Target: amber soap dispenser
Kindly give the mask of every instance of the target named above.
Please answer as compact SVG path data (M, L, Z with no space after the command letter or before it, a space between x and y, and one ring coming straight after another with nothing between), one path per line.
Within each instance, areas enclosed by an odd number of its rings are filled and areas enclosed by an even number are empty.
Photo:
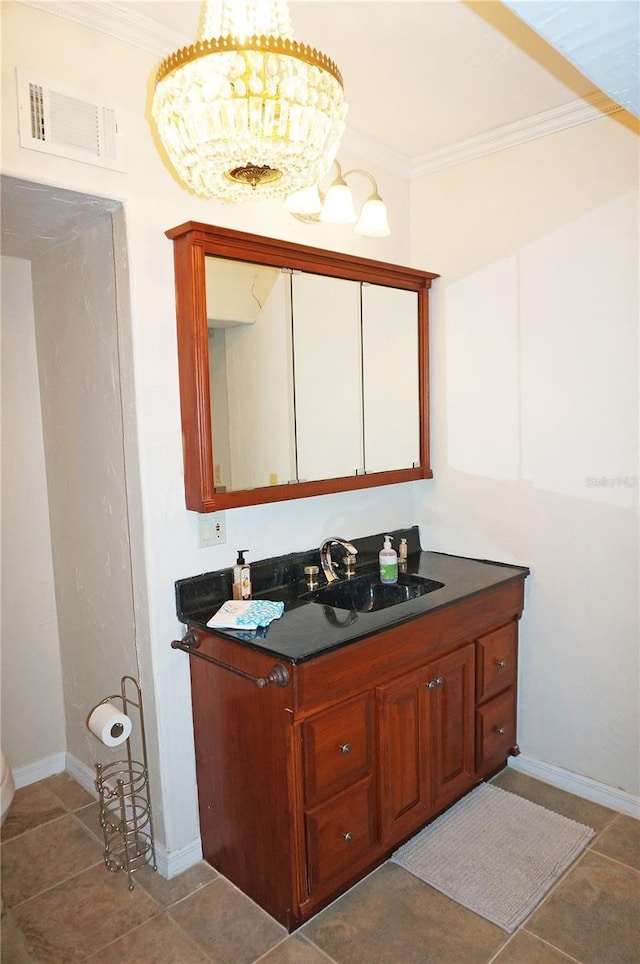
M250 567L244 558L244 553L248 551L242 548L238 553L237 561L233 568L233 582L232 586L233 592L233 599L243 600L247 600L251 599L251 588Z

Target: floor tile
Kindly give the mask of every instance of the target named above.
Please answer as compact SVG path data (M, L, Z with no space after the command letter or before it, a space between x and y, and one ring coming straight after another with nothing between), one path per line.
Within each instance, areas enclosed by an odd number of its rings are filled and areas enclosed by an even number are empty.
M512 768L506 767L491 782L505 790L521 796L577 822L590 827L598 832L604 829L616 816L617 812L535 779Z
M69 810L74 811L80 808L88 805L96 801L96 795L92 795L79 784L70 774L64 772L53 776L43 781L43 785L58 797L65 807Z
M8 906L12 907L54 885L102 861L102 850L97 842L72 814L65 815L20 836L3 843L0 849L0 858L2 865L2 895Z
M549 897L524 926L527 931L536 935L585 964L637 964L640 946L640 873L594 852L587 852L551 893Z
M331 959L322 951L313 945L300 934L293 934L260 959L260 964L330 964Z
M605 855L635 869L640 870L640 821L631 817L620 814L615 819L592 844L592 850Z
M362 964L367 961L379 964L450 964L457 961L466 964L485 964L508 939L505 932L457 904L394 864L387 863L363 880L302 928L302 933L340 964Z
M30 964L32 959L28 951L25 940L10 911L3 910L0 923L0 960L6 964Z
M125 874L110 874L102 864L84 871L15 908L14 914L32 951L40 964L76 964L158 914L161 908L139 887L129 892Z
M165 915L149 921L90 957L91 964L122 964L125 960L135 964L200 964L210 964L211 959L188 937L182 929Z
M34 828L62 816L66 811L60 800L40 782L17 790L10 810L2 828L1 838L3 842Z
M74 811L74 816L83 823L96 839L104 846L104 839L103 830L100 824L100 804L96 802Z
M224 878L220 876L218 878L181 902L172 906L167 913L217 964L251 964L286 936L286 930Z
M217 878L218 874L210 865L202 861L170 880L165 879L149 865L141 868L136 873L134 878L161 906L166 907L186 898Z
M521 931L516 933L503 950L495 958L492 964L574 964L573 959L531 934Z
M640 822L533 779L513 769L504 770L493 783L597 830L596 840L517 933L511 936L456 904L396 865L385 864L303 927L291 935L203 861L168 882L148 865L135 872L133 893L128 891L125 873L109 874L102 861L103 837L99 821L99 804L67 774L60 774L19 791L3 831L0 851L3 873L2 964L121 964L299 964L576 964L639 964Z

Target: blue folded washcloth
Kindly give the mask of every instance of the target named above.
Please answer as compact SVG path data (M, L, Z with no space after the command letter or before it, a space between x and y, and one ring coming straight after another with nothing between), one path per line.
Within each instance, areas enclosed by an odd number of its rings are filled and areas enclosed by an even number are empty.
M256 629L268 626L273 620L281 617L284 611L284 603L265 600L251 600L245 601L227 600L218 610L207 623L209 628L246 629Z

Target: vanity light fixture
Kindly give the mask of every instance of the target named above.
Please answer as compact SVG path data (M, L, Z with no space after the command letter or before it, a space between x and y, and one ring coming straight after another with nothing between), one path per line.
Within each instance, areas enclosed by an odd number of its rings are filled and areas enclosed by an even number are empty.
M296 218L307 223L355 224L356 233L368 237L383 237L391 235L386 206L379 194L376 181L370 173L361 169L352 169L343 174L339 162L334 160L334 164L337 169L337 175L324 196L317 185L296 192L285 199L285 209L292 213ZM362 206L359 216L357 215L351 190L345 179L354 174L364 175L371 183L373 191Z
M329 171L343 133L346 110L341 73L333 61L317 50L294 40L287 2L283 0L204 0L201 32L196 43L173 53L158 66L151 111L163 147L180 180L199 196L239 202L282 197L318 183Z

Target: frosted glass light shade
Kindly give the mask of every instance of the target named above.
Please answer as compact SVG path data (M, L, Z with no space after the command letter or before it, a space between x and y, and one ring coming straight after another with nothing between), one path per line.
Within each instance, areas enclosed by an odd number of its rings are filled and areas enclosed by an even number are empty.
M312 223L355 224L355 231L362 236L371 237L385 237L391 235L386 206L379 194L375 178L369 172L362 169L352 169L343 175L340 163L334 159L334 165L337 169L337 174L325 197L317 185L310 189L299 191L287 198L284 205L296 218L307 223ZM358 174L368 178L373 190L361 209L359 218L357 217L351 192L346 180L348 176Z
M285 199L284 206L285 210L298 215L313 215L320 214L323 206L318 184L299 190L290 195Z
M333 61L315 49L292 40L287 4L279 0L205 0L204 26L197 43L173 53L158 68L151 112L164 150L181 181L197 195L239 202L282 197L320 182L330 168L343 133L346 111L341 74Z
M351 191L346 183L335 182L328 190L320 217L321 222L340 224L347 224L356 223L357 217Z
M355 232L363 236L372 237L383 237L391 235L386 206L381 198L375 196L368 199L363 206L357 223L355 227Z

